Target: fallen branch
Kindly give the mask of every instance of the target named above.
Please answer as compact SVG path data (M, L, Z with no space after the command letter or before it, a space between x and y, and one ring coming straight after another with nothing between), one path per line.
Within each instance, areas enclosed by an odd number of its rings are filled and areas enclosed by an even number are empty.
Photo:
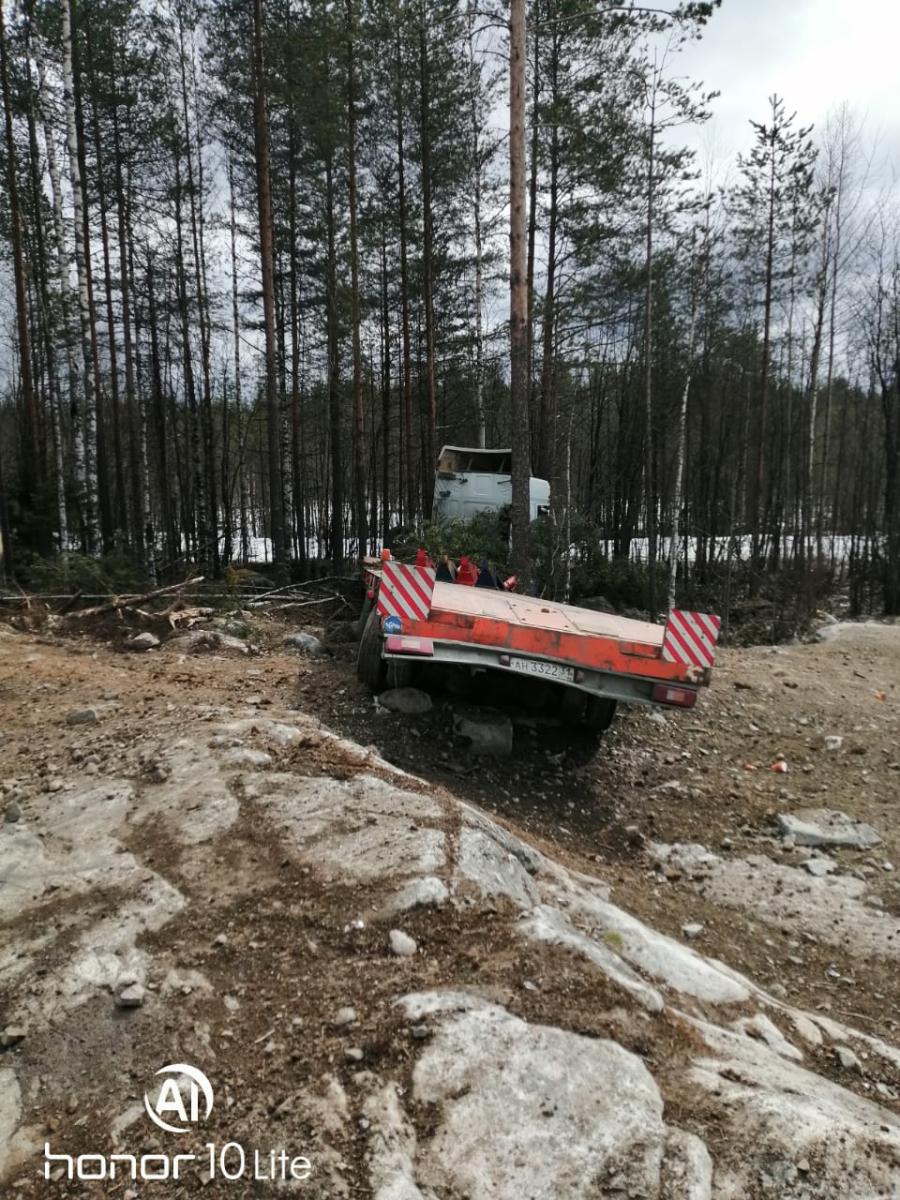
M118 596L108 603L67 614L78 618L100 615L111 612L120 611L124 608L133 608L161 595L170 595L178 592L189 586L193 586L202 582L204 577L196 577L178 584L169 585L165 587L152 590L142 594Z
M83 596L83 589L78 589L63 605L60 609L57 615L64 615L71 611Z
M269 591L247 602L247 607L252 608L267 604L275 597L282 597L286 594L301 594L310 589L316 589L329 584L342 583L358 583L358 576L332 576L292 583Z
M348 603L341 595L330 595L322 598L300 601L289 601L274 606L270 611L277 612L288 609L301 608L339 601L344 604Z
M169 625L173 630L183 623L190 629L197 621L209 619L215 614L215 609L208 607L185 607L179 604L168 608L158 616L165 616Z

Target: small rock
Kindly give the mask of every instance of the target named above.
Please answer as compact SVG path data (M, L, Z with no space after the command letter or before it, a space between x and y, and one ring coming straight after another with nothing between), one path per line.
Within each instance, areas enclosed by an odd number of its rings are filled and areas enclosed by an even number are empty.
M809 874L815 877L822 877L832 872L836 869L837 865L834 861L826 857L820 857L807 860L802 865Z
M882 869L886 872L891 872L894 870L894 866L890 861L886 861L882 863Z
M858 1057L849 1046L838 1044L833 1047L834 1054L842 1068L862 1073L862 1066Z
M355 1047L349 1047L345 1049L344 1054L345 1059L349 1062L361 1062L364 1057L364 1052L361 1048Z
M458 715L455 720L455 730L462 737L468 739L474 754L493 755L500 757L508 757L513 751L513 726L509 717L504 713L484 712L467 715Z
M350 1006L346 1006L339 1009L334 1016L332 1023L334 1027L339 1028L346 1027L355 1023L357 1019L356 1009Z
M625 827L626 839L629 845L639 848L645 844L645 837L638 825L629 825Z
M145 631L138 634L129 641L129 646L136 651L146 651L160 646L160 640L156 635L149 631Z
M325 657L328 652L323 642L317 636L304 632L298 632L287 635L283 640L284 646L299 653L316 658Z
M71 710L66 715L65 721L67 725L72 726L87 724L93 724L98 722L98 716L95 708L88 708L79 710Z
M433 703L431 697L423 691L410 687L404 687L387 690L378 697L378 704L389 711L404 715L415 716L427 714L433 709Z
M834 752L840 750L843 744L843 737L838 735L827 735L824 739L824 748L828 751Z
M693 939L699 937L704 931L705 927L703 923L699 922L691 922L684 924L681 928L682 934L689 939Z
M721 840L720 844L720 848L727 851L733 849L734 843L730 837L726 837Z
M10 824L18 822L21 817L21 809L17 803L14 801L6 806L4 817L5 822Z
M442 908L448 901L451 895L443 881L433 876L425 876L415 879L404 887L392 900L387 907L387 911L395 913L404 912L417 907L432 908Z
M144 1004L145 990L139 983L133 983L119 990L116 997L116 1003L119 1008L128 1009L140 1007Z
M6 1049L16 1045L23 1041L27 1035L27 1029L23 1026L15 1025L11 1025L6 1027L2 1034L0 1034L0 1047Z
M417 944L414 939L404 932L398 929L390 930L389 941L391 951L395 956L402 957L410 957L415 955L417 951Z
M170 769L168 765L160 759L155 759L145 763L143 770L143 776L148 782L155 783L164 783L169 777L170 773Z

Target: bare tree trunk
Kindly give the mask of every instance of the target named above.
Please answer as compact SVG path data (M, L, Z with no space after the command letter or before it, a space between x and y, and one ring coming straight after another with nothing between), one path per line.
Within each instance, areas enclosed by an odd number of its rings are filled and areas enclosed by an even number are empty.
M752 528L752 560L754 572L759 571L761 555L761 532L760 523L765 464L765 443L767 430L771 368L771 332L774 297L775 218L776 202L775 152L773 141L769 182L765 277L764 287L763 337L758 428L759 433L756 451L756 461L753 481L750 520ZM775 120L773 107L773 135L774 139Z
M353 0L346 0L347 40L348 187L350 231L351 282L351 311L353 419L353 462L355 519L358 557L366 555L368 539L363 451L365 437L360 332L357 175L356 152L355 39Z
M423 255L426 365L425 464L422 481L422 506L425 517L430 517L433 499L432 475L436 465L436 397L433 280L433 221L432 198L430 85L430 66L428 54L426 2L422 0L420 7L419 39L420 45L421 127L421 162L423 205Z
M529 429L527 319L525 144L526 32L525 0L510 0L510 324L512 463L512 503L511 507L512 561L524 587L530 585L530 448Z
M809 392L807 446L804 495L803 544L807 559L811 559L812 541L815 474L815 452L818 410L819 370L822 338L829 286L830 238L829 231L830 219L826 210L822 233L822 259L818 273L814 328L808 387Z
M17 155L14 137L8 71L6 34L3 22L2 4L0 6L0 75L4 115L8 198L10 212L10 237L13 255L14 281L18 346L20 363L20 380L26 417L26 476L29 493L37 481L38 457L38 427L36 401L32 371L32 358L27 305L17 171Z
M22 474L23 490L27 497L32 497L39 483L40 463L37 409L32 369L32 357L26 294L26 280L23 254L21 216L19 202L16 157L8 73L6 37L0 3L0 78L4 111L8 197L9 201L20 375L26 425L24 470Z
M552 118L550 152L549 222L547 245L547 266L543 316L538 445L538 474L543 478L552 480L555 472L555 398L554 394L555 356L554 343L555 321L555 306L559 176L560 164L558 117L557 107L558 93L559 37L554 19L551 36L550 95Z
M230 234L233 350L236 427L236 435L238 446L238 463L237 467L239 494L240 518L241 557L246 564L250 554L248 516L248 500L243 433L243 418L240 341L239 296L237 268L235 197L233 161L229 155L228 168L230 207Z
M382 489L381 534L383 543L387 541L390 525L391 506L390 491L390 461L391 359L391 338L388 284L387 248L384 213L382 213L381 232L381 277L382 337L382 418L383 439L382 444Z
M836 320L838 279L841 263L841 246L843 227L843 194L845 183L845 165L844 161L845 145L841 144L841 158L834 200L834 239L830 296L827 375L825 388L822 455L819 475L820 495L816 531L817 553L821 559L823 547L823 524L829 452L835 357Z
M413 445L412 394L412 366L407 239L407 217L403 121L402 62L401 39L398 31L396 39L397 105L398 186L402 328L402 350L403 372L402 388L405 443L406 511L404 515L407 522L413 521L417 508L416 496L417 492Z
M534 365L534 277L537 216L538 174L540 115L539 109L541 85L540 70L540 48L539 7L535 0L534 10L536 18L534 30L533 85L530 160L526 282L527 292L527 361L529 405L532 401Z
M334 564L342 562L344 558L343 463L339 377L340 365L338 340L336 230L333 173L333 150L329 147L326 158L326 210L327 246L326 285L328 364L329 426L331 448L332 496L330 555Z
M656 569L657 557L657 509L653 407L653 348L654 226L656 126L656 101L658 76L655 66L650 104L647 186L647 224L645 244L644 373L644 390L646 438L644 450L646 489L646 504L648 547L648 607L651 620L655 619L657 604Z
M686 530L684 519L684 469L688 406L693 369L698 298L698 289L695 278L695 251L692 243L691 256L691 307L686 356L687 364L679 411L674 488L674 507L672 540L670 559L667 605L668 612L675 608L677 575L682 544L680 536L682 529Z
M97 511L98 505L98 484L94 451L95 387L94 360L91 335L91 309L88 279L88 248L86 236L85 204L77 123L74 75L74 0L63 0L63 75L70 174L74 211L75 252L80 314L84 388L82 393L73 399L73 434L75 450L75 466L80 492L83 547L88 554L95 554L98 543Z
M306 530L303 499L304 483L301 473L301 453L302 431L300 375L301 370L299 276L297 248L296 134L293 115L290 119L289 153L290 157L289 180L289 228L290 244L289 259L290 279L289 283L291 336L290 454L292 485L290 489L291 501L292 535L299 561L305 562L307 557Z
M265 368L268 435L268 470L270 497L270 523L273 563L280 572L286 567L285 528L280 463L280 409L277 389L274 290L274 264L268 121L266 102L263 57L263 0L253 0L254 36L254 93L255 147L265 339Z
M54 132L48 122L45 108L41 105L40 112L51 188L53 223L54 259L57 281L64 350L67 367L68 399L70 412L76 404L81 385L78 358L75 348L77 333L73 336L68 253L63 216L61 181ZM66 489L65 427L63 419L63 403L61 393L58 399L59 411L56 420L59 431L56 452L56 465L59 477L57 483L57 505L59 512L59 537L62 555L69 550L69 540ZM37 60L39 95L44 97L48 94L44 63L39 53Z
M474 41L474 23L475 11L474 0L468 0L467 14L468 24L467 44L469 63L470 103L473 167L473 216L475 251L475 292L474 296L475 324L475 370L474 391L478 447L486 447L486 425L483 382L483 254L481 208L482 178L480 124L477 99L478 95L479 71L475 56Z

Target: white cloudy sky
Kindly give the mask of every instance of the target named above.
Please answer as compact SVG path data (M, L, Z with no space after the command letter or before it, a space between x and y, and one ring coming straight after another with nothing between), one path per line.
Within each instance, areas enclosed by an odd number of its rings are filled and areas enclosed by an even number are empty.
M747 119L765 119L767 98L773 91L784 97L789 111L796 110L801 123L821 125L829 112L845 100L864 121L868 135L877 139L881 152L900 166L900 89L898 85L897 54L900 43L900 0L724 0L701 39L684 50L677 69L722 93L714 105L714 117L700 141L722 159L748 148L753 137Z

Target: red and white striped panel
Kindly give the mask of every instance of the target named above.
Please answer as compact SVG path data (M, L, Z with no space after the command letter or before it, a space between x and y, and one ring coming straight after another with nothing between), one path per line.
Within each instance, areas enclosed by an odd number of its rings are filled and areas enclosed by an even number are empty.
M389 560L384 563L378 596L377 611L382 617L395 616L403 620L426 620L429 614L436 575L435 568L410 566Z
M721 618L715 615L681 610L672 610L669 615L664 634L662 656L669 661L704 668L710 668L714 665L716 643L720 632Z

